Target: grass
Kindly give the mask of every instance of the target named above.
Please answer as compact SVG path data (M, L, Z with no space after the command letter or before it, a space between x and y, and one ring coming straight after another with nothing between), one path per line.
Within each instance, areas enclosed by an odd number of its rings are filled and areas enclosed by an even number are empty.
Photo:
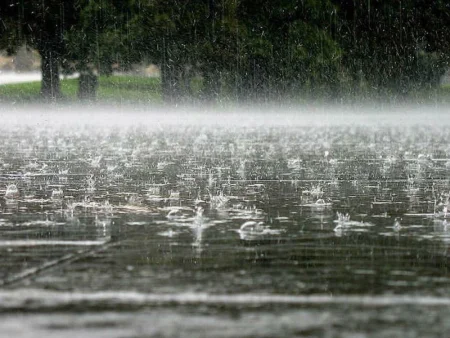
M12 84L4 85L0 85L0 102L30 102L35 101L39 99L40 83L38 82L27 82L29 83Z
M99 81L99 85L97 93L97 99L100 101L105 101L109 102L113 101L141 103L154 102L162 102L160 78L153 78L134 76L112 76L110 77L100 77Z
M138 76L128 76L116 75L114 76L101 76L99 79L99 84L97 92L97 102L110 104L125 103L135 103L139 104L152 103L162 103L161 86L160 78L153 78ZM40 96L40 82L29 82L27 83L0 85L0 103L31 103L42 102L43 100ZM440 103L450 103L450 84L446 84L437 89L429 90L422 90L412 94L405 99L411 103L437 102ZM61 91L63 95L62 102L77 102L78 79L63 79L61 82ZM199 96L201 89L201 81L195 78L191 83L191 94L195 97Z
M101 76L99 79L99 85L97 91L97 98L98 102L113 103L159 103L162 101L160 89L160 78L154 78L135 76ZM0 85L0 103L13 103L17 102L30 103L43 101L40 95L40 82L29 82L27 83ZM78 79L63 79L61 82L61 90L63 97L62 102L77 102Z
M444 84L446 85L442 85L440 89L440 95L441 95L446 98L449 103L450 101L450 84Z

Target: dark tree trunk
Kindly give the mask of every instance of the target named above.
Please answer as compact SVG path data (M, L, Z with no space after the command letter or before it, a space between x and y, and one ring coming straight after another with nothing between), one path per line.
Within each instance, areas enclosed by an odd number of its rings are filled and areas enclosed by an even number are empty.
M163 64L161 68L161 83L162 97L164 102L170 104L179 102L180 96L180 85L175 67L173 64Z
M96 99L96 92L98 85L98 80L96 75L90 72L86 73L81 73L79 78L79 82L78 97L80 100L93 101Z
M203 76L203 99L210 102L214 102L218 100L221 89L220 77L220 73L211 67L207 67L205 74Z
M44 98L48 99L53 100L57 99L61 97L60 85L59 72L59 54L51 49L45 49L40 51L41 59L42 82L41 83L41 94Z
M209 60L206 60L206 63L204 67L203 80L203 99L207 101L213 102L217 100L219 96L221 87L220 79L219 66L217 63L216 58L218 57L218 53L215 49L216 43L216 35L215 31L217 13L216 2L215 0L209 0L209 14L208 18L209 24L209 42L213 48L213 54Z

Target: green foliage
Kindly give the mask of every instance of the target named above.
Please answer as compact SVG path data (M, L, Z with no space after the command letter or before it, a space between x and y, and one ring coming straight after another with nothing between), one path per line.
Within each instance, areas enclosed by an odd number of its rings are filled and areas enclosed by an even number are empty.
M239 52L239 68L238 72L242 88L250 88L250 96L260 96L273 99L278 98L283 99L285 95L292 96L298 96L300 92L315 91L322 87L329 87L331 94L337 80L341 51L339 46L330 35L330 20L336 13L336 8L327 1L270 1L264 0L252 1L240 1L238 12L240 21L246 29L241 30Z
M365 94L372 91L396 96L436 88L443 73L449 66L450 54L450 7L447 0L386 0L355 1L351 0L121 0L45 0L46 7L40 6L41 2L22 0L5 0L0 3L0 48L12 52L24 42L40 50L50 50L62 62L65 73L111 74L115 70L128 70L134 64L140 62L157 64L161 71L160 87L151 87L149 91L160 90L165 101L175 101L188 99L219 100L226 96L238 100L295 98L302 95L338 99L346 94ZM99 94L103 93L109 87L100 85Z
M117 3L113 1L97 0L80 0L81 11L80 12L80 17L76 25L72 26L65 34L65 40L68 51L65 56L64 69L66 73L80 72L85 73L90 73L97 72L101 74L111 74L114 68L123 70L128 69L131 65L130 54L126 40L127 19L129 12L123 9L127 9L126 1Z
M17 48L24 44L38 50L42 60L41 65L42 72L41 95L47 99L55 100L61 96L59 84L59 65L67 51L65 41L64 42L66 32L76 23L79 18L80 5L79 0L69 0L65 1L59 0L31 1L33 0L4 0L0 2L0 16L2 29L0 41L0 48L6 49L9 53L13 53Z
M344 64L353 78L356 85L367 85L381 92L405 94L419 89L438 85L440 77L445 71L448 66L450 51L449 45L450 41L449 35L445 33L450 25L450 8L447 1L408 0L398 1L391 0L387 1L375 0L360 2L352 2L345 0L337 0L340 15L339 32L336 36L336 40L343 46L344 54Z
M73 9L77 7L75 1L48 0L42 3L38 1L24 0L3 0L0 4L0 16L2 23L2 28L1 48L13 51L24 42L33 47L39 50L43 48L53 48L60 52L64 48L62 43L65 28L69 27L76 18L77 11Z
M198 76L203 79L199 96L205 99L216 99L225 91L235 97L245 99L256 97L279 96L285 93L295 94L307 81L310 88L336 82L341 54L339 46L330 36L330 19L337 11L329 1L312 1L226 0L192 1L186 2L178 1L156 0L145 2L135 1L135 15L130 26L134 47L141 53L141 57L161 66L163 91L172 96L193 96L191 81Z

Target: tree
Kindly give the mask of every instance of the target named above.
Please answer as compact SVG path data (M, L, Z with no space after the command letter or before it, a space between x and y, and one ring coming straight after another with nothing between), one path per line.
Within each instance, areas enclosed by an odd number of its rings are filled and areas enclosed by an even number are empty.
M391 0L387 1L377 0L366 1L334 0L339 8L340 24L339 31L336 36L344 51L344 64L352 75L355 82L373 88L378 91L405 94L417 88L422 88L438 85L440 77L448 66L449 46L450 38L447 32L450 22L450 8L447 1L441 0L436 1L418 0Z
M126 1L104 0L80 0L80 13L78 22L68 30L65 35L67 50L65 57L64 70L67 73L80 72L78 95L80 99L95 99L97 83L97 74L111 75L114 67L118 69L127 69L131 66L133 54L131 50L132 42L127 40L127 26L131 16L130 9L130 3Z
M48 99L58 99L61 95L59 81L59 72L60 64L63 60L66 51L65 38L65 32L75 24L79 17L80 6L78 0L44 0L40 1L24 0L3 0L0 4L0 17L2 21L3 29L0 48L7 49L9 53L13 53L20 45L25 44L37 50L41 57L41 67L42 75L41 94Z
M206 0L182 1L156 0L143 3L135 0L134 15L130 30L132 35L134 55L133 59L145 59L160 66L161 74L162 98L167 102L175 102L190 94L190 82L199 68L201 61L199 57L204 49L203 45L207 34L205 23L208 19L208 6Z
M328 1L246 0L197 0L188 2L160 0L143 3L138 1L139 6L131 32L136 37L135 46L153 62L160 65L161 69L163 97L167 100L176 100L190 89L190 82L193 76L200 76L202 80L201 97L206 100L215 100L225 94L243 100L259 97L279 97L289 92L295 94L306 86L317 87L325 83L335 82L341 53L339 47L333 40L330 34L330 20L337 11Z
M237 90L247 96L244 91L250 91L250 96L256 96L274 99L283 98L287 95L297 97L302 93L316 91L323 86L328 86L328 90L335 88L338 77L341 49L331 36L333 19L336 14L336 8L328 1L317 1L259 0L255 1L241 0L237 12L239 21L245 29L240 33L239 50L240 60L239 64L240 84L241 88Z

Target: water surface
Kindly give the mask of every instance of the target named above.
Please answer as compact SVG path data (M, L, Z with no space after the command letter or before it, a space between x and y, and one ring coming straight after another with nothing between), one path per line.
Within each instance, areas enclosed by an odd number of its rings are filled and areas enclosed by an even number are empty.
M450 240L450 221L446 214L450 193L450 162L449 129L443 116L445 108L435 108L426 120L419 110L379 112L363 112L325 109L281 112L222 112L218 114L184 111L126 111L126 107L109 111L86 106L76 113L57 106L45 112L30 108L3 113L0 140L0 256L0 310L4 319L0 330L19 336L53 336L176 337L231 336L384 337L388 336L439 337L447 330L449 296L448 251Z

